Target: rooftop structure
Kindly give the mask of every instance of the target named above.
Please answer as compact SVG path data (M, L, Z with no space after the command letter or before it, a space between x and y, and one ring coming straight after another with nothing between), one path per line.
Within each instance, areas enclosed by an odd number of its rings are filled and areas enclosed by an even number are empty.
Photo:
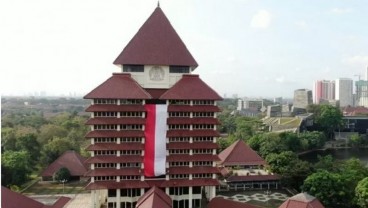
M88 171L88 167L85 163L86 159L81 156L81 155L74 151L66 151L58 158L53 162L41 173L42 179L42 180L47 181L53 180L53 175L60 169L64 167L68 169L71 175L71 178L78 179L79 179L84 176L87 172Z
M220 160L221 160L220 164L226 167L227 166L253 166L264 165L267 163L260 156L243 141L242 140L238 140L231 145L220 153L219 156Z
M281 208L302 208L300 207L307 208L324 208L324 207L318 199L313 196L309 195L310 194L303 192L305 193L300 193L290 198L278 207Z
M24 207L31 208L61 208L69 202L70 198L66 197L60 197L54 204L50 205L46 205L28 197L18 193L14 192L9 189L2 186L1 189L1 207L4 208L20 208Z
M308 105L312 104L312 91L307 89L297 89L299 90L295 90L294 93L293 107L296 108L302 109L306 109Z

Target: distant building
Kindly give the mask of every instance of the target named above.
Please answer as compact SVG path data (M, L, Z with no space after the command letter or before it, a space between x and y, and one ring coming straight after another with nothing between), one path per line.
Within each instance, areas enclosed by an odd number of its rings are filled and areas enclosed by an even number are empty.
M283 104L283 98L281 97L275 97L274 100L274 104Z
M238 99L237 106L237 110L240 111L243 109L244 109L244 100L240 99Z
M293 107L295 108L302 109L306 109L308 105L312 104L312 91L307 89L297 89L299 90L295 90L294 93Z
M368 107L368 81L366 80L360 80L355 82L356 90L356 99L355 97L356 104L357 106L361 106Z
M279 105L273 105L267 106L267 117L277 117L282 116L282 106L278 104Z
M319 81L315 81L314 85L313 94L313 103L318 104L319 104L323 101L335 100L335 81L325 80L317 80Z
M340 78L336 80L335 99L338 100L339 100L340 107L351 106L353 106L353 80L349 78Z

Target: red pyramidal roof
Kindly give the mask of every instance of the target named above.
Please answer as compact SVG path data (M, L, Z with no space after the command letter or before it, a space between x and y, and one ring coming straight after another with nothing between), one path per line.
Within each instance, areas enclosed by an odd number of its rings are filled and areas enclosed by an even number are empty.
M154 208L158 207L163 208L171 208L172 206L172 201L170 197L164 192L155 186L154 186L147 192L142 196L139 199L136 206L138 208Z
M166 65L189 66L196 68L198 64L190 53L181 39L172 26L160 7L157 7L151 15L119 55L113 63L117 65L131 64L144 65Z
M224 166L245 165L263 165L267 164L265 162L257 153L241 140L239 140L235 142L230 146L224 150L219 154L219 157L222 162L221 162Z
M188 74L184 74L182 78L171 88L163 94L160 98L161 99L170 99L187 100L185 99L192 100L222 100L222 97L218 95L215 91L199 78L199 75Z
M324 207L320 201L316 198L315 197L310 195L307 193L300 193L296 195L295 195L287 200L282 204L278 207L281 208L324 208Z
M89 93L83 98L88 99L94 99L98 98L103 99L149 99L152 97L133 79L132 79L130 74L122 73L113 73L113 76L108 79Z

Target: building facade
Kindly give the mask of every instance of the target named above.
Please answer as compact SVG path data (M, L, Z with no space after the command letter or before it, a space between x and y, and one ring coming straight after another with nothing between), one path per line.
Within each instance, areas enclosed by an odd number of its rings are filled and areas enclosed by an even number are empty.
M328 102L332 100L335 100L335 81L325 80L317 80L319 81L315 81L314 86L313 103L315 104L319 104L323 102Z
M218 120L216 115L220 110L216 102L223 99L196 75L192 73L198 65L172 26L160 7L158 6L113 63L121 68L122 73L115 73L109 78L86 95L84 99L91 99L91 105L85 110L91 113L91 118L86 122L92 129L86 136L92 142L88 149L92 155L87 161L90 165L90 171L86 174L92 179L86 189L91 190L92 207L98 207L102 204L107 203L107 207L132 208L136 206L138 200L152 187L157 187L172 198L172 206L188 208L200 207L201 200L204 193L208 200L216 197L216 187L219 183L217 179L218 169L215 162L219 160L216 151L218 147L217 140L220 135L217 130Z
M356 90L356 102L358 106L361 106L368 107L368 80L360 80L355 82Z
M340 107L353 106L353 80L349 78L338 78L340 79L336 79L335 83L336 83L335 95L335 99L340 101L339 102Z
M312 104L312 91L307 89L299 89L294 91L293 108L296 109L294 108L302 109L306 109L308 105Z

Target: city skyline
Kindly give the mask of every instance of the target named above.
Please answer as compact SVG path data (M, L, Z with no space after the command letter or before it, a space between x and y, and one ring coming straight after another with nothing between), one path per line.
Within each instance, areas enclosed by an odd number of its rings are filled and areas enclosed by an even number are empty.
M364 76L368 63L367 41L368 29L364 26L368 17L364 9L368 6L367 2L360 0L355 1L321 2L312 5L307 1L286 1L280 2L249 0L235 0L230 3L219 1L171 1L161 0L160 4L165 11L171 23L199 64L194 73L199 74L202 79L222 95L230 97L235 93L240 97L292 97L295 89L312 89L314 80L346 78L358 80L358 75ZM5 30L0 34L2 63L1 95L26 95L32 92L44 92L48 95L70 94L70 92L83 95L114 72L120 72L119 68L112 64L113 60L138 30L152 9L156 7L157 1L117 1L102 2L98 1L78 2L49 1L41 0L30 2L22 0L4 2L0 9L1 25Z

